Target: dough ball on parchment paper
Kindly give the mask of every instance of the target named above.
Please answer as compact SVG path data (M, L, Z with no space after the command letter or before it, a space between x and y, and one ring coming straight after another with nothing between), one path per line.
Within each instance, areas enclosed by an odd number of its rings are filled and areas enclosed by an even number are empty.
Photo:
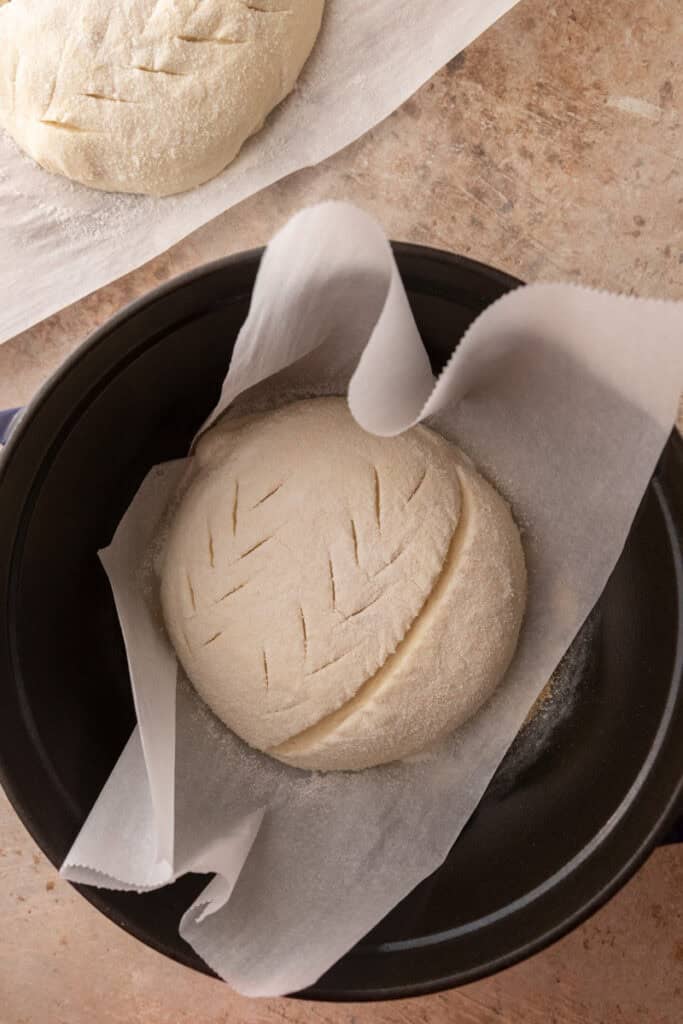
M125 4L95 0L0 0L0 124L29 156L49 170L100 190L164 195L188 190L214 177L236 157L246 139L261 128L268 113L290 93L316 39L325 0L126 0Z
M341 397L299 401L267 414L219 422L198 443L199 471L173 517L164 558L161 594L166 625L178 655L194 687L219 718L249 744L289 764L313 770L359 769L413 755L460 725L478 709L502 679L516 646L526 598L525 564L519 534L506 503L452 444L422 425L394 438L377 438L358 427Z

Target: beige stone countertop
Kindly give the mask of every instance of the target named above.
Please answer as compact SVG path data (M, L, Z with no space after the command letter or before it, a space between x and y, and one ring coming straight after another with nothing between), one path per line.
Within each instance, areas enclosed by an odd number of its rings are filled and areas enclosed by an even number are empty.
M524 0L376 129L323 164L298 173L236 207L155 260L0 347L0 409L24 404L51 371L95 328L126 303L174 275L213 258L261 244L300 206L329 197L351 199L375 215L393 238L441 247L493 264L525 280L562 279L644 296L683 299L683 0ZM0 1024L295 1024L451 1024L679 1024L683 1019L683 846L659 848L629 884L589 921L546 951L491 978L448 993L387 1004L339 1005L241 998L219 983L172 963L119 930L65 884L30 839L0 793Z

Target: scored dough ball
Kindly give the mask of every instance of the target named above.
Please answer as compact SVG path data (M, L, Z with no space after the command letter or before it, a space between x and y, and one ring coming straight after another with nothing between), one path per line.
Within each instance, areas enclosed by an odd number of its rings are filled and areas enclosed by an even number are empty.
M319 32L324 0L147 0L113 3L96 0L0 0L0 123L29 155L45 168L92 187L112 191L166 195L190 189L214 177L236 157L246 139L260 128L269 112L291 91Z
M526 574L519 534L506 503L453 445L423 426L389 439L369 435L354 421L343 398L323 398L297 402L267 414L221 422L205 434L197 446L198 473L173 518L165 554L161 591L165 622L179 658L195 688L219 718L250 745L292 765L313 770L360 769L415 754L462 723L480 707L501 680L514 652L525 606Z

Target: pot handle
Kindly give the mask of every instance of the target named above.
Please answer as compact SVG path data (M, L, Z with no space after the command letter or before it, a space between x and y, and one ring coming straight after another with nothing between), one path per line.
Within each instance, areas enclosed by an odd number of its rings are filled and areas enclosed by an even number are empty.
M22 411L21 407L13 409L0 411L0 446L4 445L9 439L12 430Z

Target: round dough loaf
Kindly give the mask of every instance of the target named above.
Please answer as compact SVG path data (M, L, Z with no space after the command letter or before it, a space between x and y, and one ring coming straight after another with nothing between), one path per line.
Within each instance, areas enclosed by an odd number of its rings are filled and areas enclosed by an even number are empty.
M99 0L13 0L0 6L0 123L26 152L45 168L97 189L162 196L190 189L214 177L235 158L246 139L260 128L269 112L291 91L320 30L324 0L147 0L110 3Z
M292 765L313 770L360 769L415 754L462 723L487 699L506 671L515 648L525 605L526 572L519 534L506 503L453 445L423 426L391 439L369 435L355 423L344 399L322 398L297 402L270 413L217 424L197 444L198 472L174 516L165 552L161 591L165 623L178 655L194 687L219 718L250 745Z

